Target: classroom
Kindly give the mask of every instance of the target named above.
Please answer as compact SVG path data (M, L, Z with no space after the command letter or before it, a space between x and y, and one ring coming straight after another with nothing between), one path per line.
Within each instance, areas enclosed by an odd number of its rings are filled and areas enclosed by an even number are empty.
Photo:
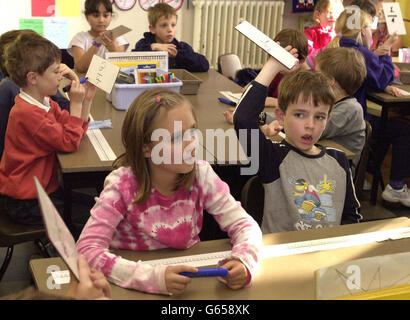
M409 262L410 224L410 1L401 0L14 0L0 14L0 285L0 300L151 300L159 318L166 314L195 317L234 315L260 316L269 304L256 311L255 302L274 300L410 300Z

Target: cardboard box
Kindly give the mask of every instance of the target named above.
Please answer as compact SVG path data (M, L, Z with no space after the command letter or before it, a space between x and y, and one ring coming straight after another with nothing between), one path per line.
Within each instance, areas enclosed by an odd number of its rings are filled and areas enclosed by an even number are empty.
M400 79L403 84L410 84L410 63L397 63L399 62L395 63L400 72Z
M180 79L181 80L183 84L181 88L180 93L186 95L192 95L197 94L199 87L202 82L203 81L191 73L184 69L169 69L169 72L171 72L175 74L176 78Z

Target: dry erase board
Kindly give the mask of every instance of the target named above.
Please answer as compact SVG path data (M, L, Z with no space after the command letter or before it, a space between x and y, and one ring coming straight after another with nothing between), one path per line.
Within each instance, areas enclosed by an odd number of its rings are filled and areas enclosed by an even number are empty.
M10 1L4 0L0 0L2 7L0 11L0 34L13 29L24 29L28 28L33 29L56 44L60 48L67 48L68 43L77 32L90 30L89 25L83 13L85 0L14 0ZM110 29L122 24L133 30L124 36L130 44L129 51L135 44L142 36L143 32L148 31L147 13L138 6L134 6L131 10L125 11L121 11L113 4L114 15L109 28Z

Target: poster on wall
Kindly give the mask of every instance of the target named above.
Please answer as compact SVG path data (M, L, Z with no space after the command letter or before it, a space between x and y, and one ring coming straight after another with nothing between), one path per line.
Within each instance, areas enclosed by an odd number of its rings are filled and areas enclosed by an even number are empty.
M293 0L293 11L294 13L303 12L313 12L315 4L316 4L317 0Z

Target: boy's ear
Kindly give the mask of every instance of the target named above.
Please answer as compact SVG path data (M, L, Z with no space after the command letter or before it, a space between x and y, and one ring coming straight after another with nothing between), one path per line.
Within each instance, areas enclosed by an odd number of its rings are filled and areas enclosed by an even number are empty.
M283 126L284 122L284 116L285 116L283 111L278 107L276 109L275 107L275 112L276 118L281 126Z
M155 27L151 25L149 25L149 29L152 34L155 34Z
M33 71L29 71L31 72L28 72L26 76L27 82L28 84L32 84L32 85L36 84L37 78L37 73Z

